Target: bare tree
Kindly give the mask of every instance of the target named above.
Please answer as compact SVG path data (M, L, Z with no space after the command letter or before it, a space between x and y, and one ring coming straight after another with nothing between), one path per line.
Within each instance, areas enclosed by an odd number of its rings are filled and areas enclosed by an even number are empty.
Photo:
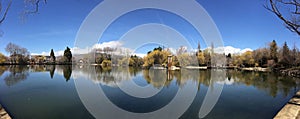
M283 21L287 28L291 31L297 33L300 37L300 9L300 0L267 0L267 4L264 7L276 15L279 19Z
M5 49L10 55L10 62L16 64L14 63L21 64L26 64L29 59L29 55L30 55L29 51L25 48L24 48L12 43L11 43L7 44L7 45Z
M24 48L12 43L8 43L5 49L10 55L16 54L20 54L21 55L26 56L30 55L29 51L25 48Z
M187 47L185 46L181 46L177 49L176 54L178 55L182 54L187 53Z

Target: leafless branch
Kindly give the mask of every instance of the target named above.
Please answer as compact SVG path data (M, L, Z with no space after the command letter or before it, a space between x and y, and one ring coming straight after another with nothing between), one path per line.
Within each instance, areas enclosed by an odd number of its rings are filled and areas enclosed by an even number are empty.
M5 8L4 9L5 9L2 17L1 16L0 24L2 24L5 19L10 8L12 3L12 0L11 0L8 2L8 6ZM1 13L3 9L2 4L2 1L0 4L0 13Z
M293 32L297 33L300 37L300 10L299 12L300 6L300 0L268 0L268 4L264 6L267 9L273 13L281 20L285 23L286 27ZM293 8L293 12L292 10L291 14L286 14L289 13L290 12L282 11L281 7L284 7ZM284 12L285 14L283 14Z
M46 3L47 5L47 0L24 0L25 4L32 4L28 6L32 6L34 10L26 10L25 8L24 13L25 14L31 14L38 13L40 1L43 1L45 5ZM7 15L12 3L12 0L8 0L7 4L5 4L5 6L3 1L0 1L0 14L3 16L0 16L0 24L2 24L5 20Z
M28 3L33 5L34 6L34 10L29 10L25 11L25 14L31 14L38 13L39 9L39 5L41 0L29 0ZM43 0L45 4L47 4L47 0Z

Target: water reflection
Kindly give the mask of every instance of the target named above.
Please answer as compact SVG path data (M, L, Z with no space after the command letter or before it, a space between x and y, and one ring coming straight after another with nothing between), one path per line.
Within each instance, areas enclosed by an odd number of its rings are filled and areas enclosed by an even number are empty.
M149 84L156 88L160 88L165 86L169 86L171 82L175 80L177 86L181 87L185 86L187 81L191 80L198 84L199 89L201 85L208 86L212 83L223 83L226 85L239 85L252 86L258 89L266 92L270 95L274 97L280 92L282 92L287 96L290 90L295 90L299 84L299 80L294 79L290 77L279 76L273 73L249 72L244 72L232 70L227 70L224 79L216 79L211 75L217 74L213 72L224 71L226 70L187 70L183 69L180 71L174 71L166 72L166 70L144 70L125 67L113 67L108 69L104 69L99 66L95 66L95 67L76 68L74 70L77 72L83 72L83 76L88 76L87 79L91 80L96 83L100 83L106 85L114 87L123 80L130 80L137 76L137 75L141 73L145 81ZM95 75L90 71L94 68L95 72Z
M12 86L16 84L21 81L25 80L29 74L28 72L29 68L25 66L19 65L13 65L9 66L7 70L10 72L4 79L5 82L7 86Z
M70 65L66 65L68 66L62 66L63 71L63 75L67 82L68 81L69 81L71 77L72 71L72 66Z
M200 85L203 85L207 87L211 84L219 83L223 83L226 85L242 85L255 87L257 89L266 92L271 96L276 97L279 92L283 92L284 95L287 96L291 90L295 90L299 84L299 80L294 79L290 77L284 77L271 73L248 72L244 72L232 70L218 70L219 71L226 71L226 77L223 79L214 79L212 76L213 72L217 72L217 70L193 70L189 70L183 69L179 71L171 71L167 72L166 70L143 70L138 68L126 67L108 67L104 68L100 66L83 66L61 65L57 66L53 65L34 65L30 66L14 65L9 66L0 66L0 77L2 74L4 77L4 81L7 86L12 86L26 79L30 74L30 72L49 72L51 80L55 75L60 74L64 77L67 82L72 78L75 80L79 77L84 77L89 80L99 84L106 85L111 87L115 87L123 81L130 80L138 76L143 76L139 80L144 80L147 84L151 84L153 87L157 88L168 87L173 80L179 88L184 87L187 81L191 80L198 84L198 90L200 90ZM3 75L6 71L8 75Z
M295 90L299 84L299 80L298 80L295 78L279 76L279 75L273 73L269 73L249 72L243 72L231 70L230 69L227 73L228 80L234 80L234 84L243 84L247 86L252 86L260 90L266 91L268 94L274 97L279 93L277 92L283 92L283 93L286 97L290 91L291 90Z
M73 66L74 70L73 71L74 73L73 78L75 79L79 77L83 77L94 82L95 83L97 83L110 86L112 87L116 87L118 83L122 83L120 82L126 80L131 80L136 74L142 70L138 69L134 69L126 67L110 67L92 66Z
M0 76L2 76L4 72L8 69L8 66L0 66Z
M8 74L3 76L5 77L3 78L7 86L11 86L15 85L24 80L26 80L30 73L45 72L49 72L51 80L54 76L55 75L56 65L29 65L31 66L23 65L10 65L8 66L0 66L0 76L2 76L6 71L7 73ZM62 70L62 73L66 81L68 81L71 79L72 73L72 66L70 65L63 65L58 68Z
M50 76L52 80L55 72L56 65L53 65L49 66Z
M148 84L152 84L154 86L152 87L159 88L160 88L164 86L169 86L170 82L170 80L167 80L167 74L165 70L143 70L143 74L144 78L147 82Z

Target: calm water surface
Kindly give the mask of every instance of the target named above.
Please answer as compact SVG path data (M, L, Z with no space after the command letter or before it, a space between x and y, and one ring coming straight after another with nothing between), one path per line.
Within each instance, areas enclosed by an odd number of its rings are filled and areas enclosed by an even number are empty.
M281 77L271 73L239 72L241 71L227 70L186 70L166 72L166 70L145 70L122 67L102 68L98 66L0 66L0 102L6 109L11 116L16 119L83 119L94 118L85 107L81 101L76 89L75 81L79 80L99 86L104 91L107 98L118 107L131 112L142 113L151 112L162 108L170 102L174 97L179 89L192 85L188 81L197 86L192 89L197 92L196 96L188 110L180 117L183 119L197 119L199 111L207 91L211 84L224 84L221 95L217 103L213 109L205 118L240 118L247 119L260 118L262 119L273 118L276 114L284 105L299 89L299 79L287 77ZM154 89L161 89L161 91L150 98L135 98L123 92L118 86L130 88L131 80L141 87L148 86ZM214 72L220 72L225 74L224 76L215 80L214 77Z

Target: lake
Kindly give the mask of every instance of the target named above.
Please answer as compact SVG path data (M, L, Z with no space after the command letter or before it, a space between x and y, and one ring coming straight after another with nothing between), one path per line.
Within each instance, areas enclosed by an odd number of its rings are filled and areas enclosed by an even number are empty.
M180 115L180 119L197 119L201 108L206 97L208 91L221 91L220 96L215 96L217 102L205 117L210 119L221 118L265 119L274 117L277 113L299 89L299 79L295 78L280 76L274 73L246 72L231 70L220 70L216 69L208 70L191 70L183 69L179 71L153 70L155 69L145 70L128 67L115 67L103 68L99 66L77 66L49 65L45 66L41 65L21 66L11 65L13 66L0 66L0 103L13 118L18 119L73 119L106 118L110 116L121 117L130 117L127 115L146 113L152 114L158 112L166 107L166 112L159 115L152 115L156 118L170 118L174 115ZM168 112L168 110L177 111L183 111L179 113ZM168 108L173 106L177 108Z

